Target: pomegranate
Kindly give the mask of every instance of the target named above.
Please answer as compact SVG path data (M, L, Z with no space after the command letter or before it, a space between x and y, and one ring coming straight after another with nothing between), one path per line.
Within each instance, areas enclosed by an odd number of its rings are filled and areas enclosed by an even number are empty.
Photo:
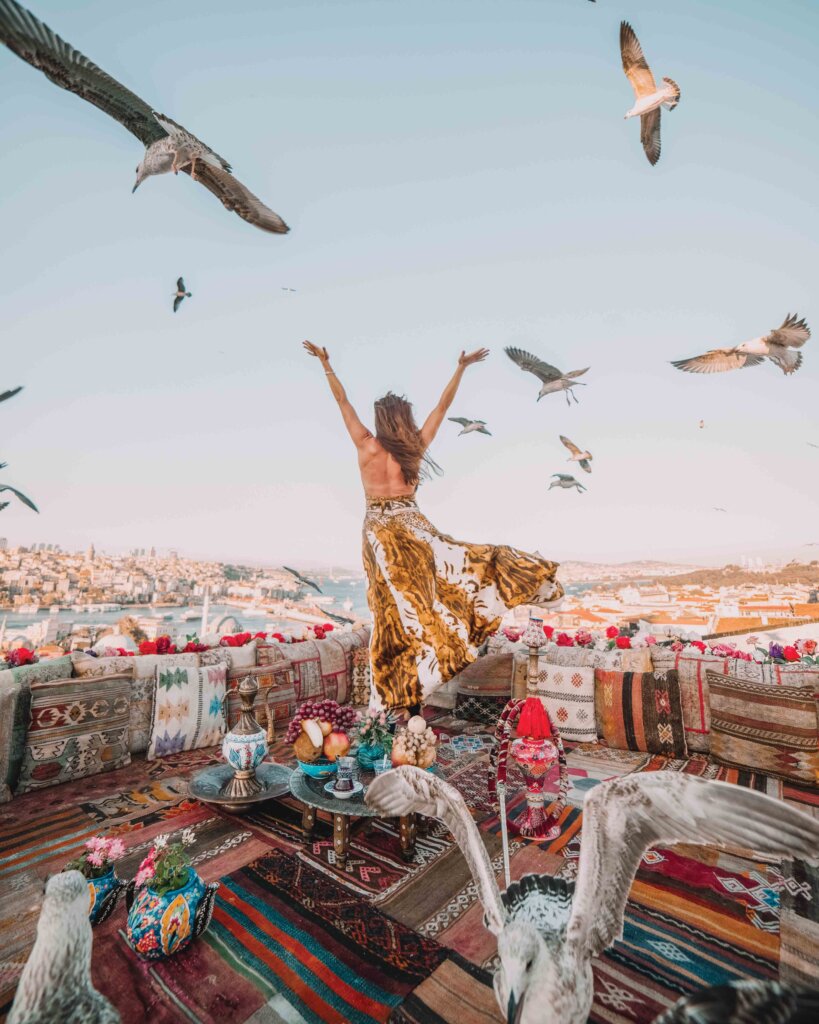
M346 755L350 749L350 741L344 732L333 730L328 734L324 740L323 748L325 756L331 761L335 761L338 757Z

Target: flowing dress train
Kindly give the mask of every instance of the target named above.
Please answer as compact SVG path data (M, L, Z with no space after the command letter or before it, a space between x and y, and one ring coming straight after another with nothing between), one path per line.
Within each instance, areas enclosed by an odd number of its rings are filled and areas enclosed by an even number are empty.
M414 496L388 499L367 497L363 536L363 559L368 581L367 600L373 619L370 655L373 687L383 707L402 710L418 704L477 657L477 648L497 629L506 610L524 604L543 606L559 600L565 591L555 577L558 564L507 546L463 543L439 532L421 512Z

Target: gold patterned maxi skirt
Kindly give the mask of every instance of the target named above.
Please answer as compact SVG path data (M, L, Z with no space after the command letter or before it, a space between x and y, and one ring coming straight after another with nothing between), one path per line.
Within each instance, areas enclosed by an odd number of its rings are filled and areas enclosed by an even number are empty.
M506 610L522 604L547 605L563 596L563 588L555 578L558 565L539 556L519 551L511 547L459 542L439 532L420 511L413 497L390 499L368 498L363 533L363 559L368 581L368 604L374 621L370 651L373 686L382 704L392 710L420 704L425 697L477 658L477 648L497 629Z

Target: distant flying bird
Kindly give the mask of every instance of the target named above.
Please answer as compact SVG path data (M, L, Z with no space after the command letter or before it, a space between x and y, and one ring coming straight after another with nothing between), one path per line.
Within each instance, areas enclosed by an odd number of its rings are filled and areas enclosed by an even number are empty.
M385 818L417 813L440 819L451 832L470 869L483 908L485 926L497 937L499 965L494 981L496 999L509 1024L540 1024L547 1020L568 1024L586 1024L594 996L593 960L622 936L628 894L646 851L656 845L664 847L680 843L751 848L760 858L799 857L815 863L819 860L819 821L785 803L744 787L683 774L652 771L601 782L585 795L577 881L530 873L499 892L496 875L479 830L461 793L448 783L416 767L403 766L377 776L368 789L365 802Z
M585 387L585 382L577 382L576 378L586 373L589 368L564 373L550 364L527 352L515 347L508 347L504 349L508 357L523 370L536 376L542 383L537 400L546 395L562 391L566 392L566 399L568 405L570 394L578 402L571 389L579 384Z
M23 386L18 386L18 387L8 390L4 392L0 393L0 402L5 401L17 395L23 390Z
M284 570L294 576L301 584L313 588L317 593L322 594L321 588L312 580L305 577L294 569L284 566L283 565Z
M88 882L80 872L71 870L55 874L48 880L38 923L36 940L22 973L7 1024L119 1024L120 1015L110 1002L93 987L90 968L92 945L92 930L88 915Z
M282 290L289 293L295 293L297 290L294 288L282 286L281 289Z
M727 511L725 508L721 507L713 507L713 510L716 511L726 513Z
M755 980L735 980L686 995L654 1020L654 1024L752 1024L812 1024L819 1019L819 990L777 981Z
M42 71L52 82L88 101L118 121L146 146L144 158L137 168L137 177L132 192L149 176L182 170L214 194L226 208L262 230L274 233L286 233L289 229L282 219L265 205L232 175L230 165L205 144L169 118L156 112L145 102L98 67L58 36L15 0L0 0L0 39L22 59Z
M173 308L174 314L178 309L186 297L192 297L192 293L186 290L186 286L182 277L177 280L176 290L174 298Z
M641 125L641 142L649 162L654 166L659 159L661 147L660 128L662 106L671 111L678 105L680 98L680 88L671 78L663 77L663 87L658 88L634 30L628 22L622 21L620 27L620 45L623 69L631 84L636 98L635 104L625 115L626 119L639 116Z
M580 493L588 489L583 485L572 475L555 473L551 475L554 477L548 489L556 487L564 489L576 488Z
M705 425L704 420L700 420L699 423L699 428L702 429L703 429Z
M479 432L491 436L491 433L487 430L485 421L473 420L464 418L448 417L449 421L454 422L462 426L463 429L459 432L459 436L472 432Z
M818 444L811 442L807 442L808 445L815 448L819 448L819 444ZM0 396L0 400L2 400L2 396Z
M592 454L586 450L582 450L564 435L560 435L560 439L563 444L571 453L568 461L573 461L578 462L582 469L588 473L592 472L590 463L593 458Z
M801 347L812 335L805 320L789 314L780 327L772 330L767 334L742 343L736 347L710 350L702 355L682 360L672 361L672 365L681 370L697 373L715 373L756 365L764 361L766 357L777 365L786 375L794 372L802 365L802 353L792 351Z

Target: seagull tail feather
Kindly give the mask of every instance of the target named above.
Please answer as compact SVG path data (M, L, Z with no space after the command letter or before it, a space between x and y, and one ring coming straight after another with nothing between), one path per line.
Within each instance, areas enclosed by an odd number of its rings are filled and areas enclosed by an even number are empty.
M662 80L665 84L671 87L673 91L673 96L663 102L663 105L666 109L671 110L675 108L679 103L681 94L681 90L675 81L665 76Z

